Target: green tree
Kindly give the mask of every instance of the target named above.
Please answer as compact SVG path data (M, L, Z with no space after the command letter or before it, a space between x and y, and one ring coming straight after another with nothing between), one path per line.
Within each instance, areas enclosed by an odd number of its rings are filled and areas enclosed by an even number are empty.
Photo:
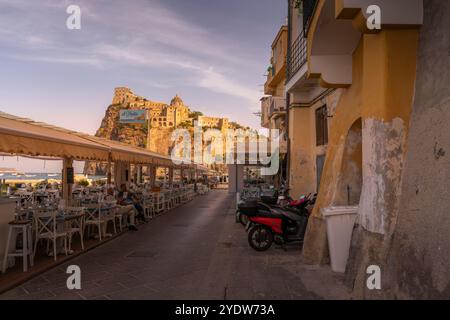
M198 119L198 117L203 116L203 113L199 111L194 111L189 113L189 118Z
M186 129L194 127L193 126L192 121L188 120L184 120L186 121L180 123L177 127L178 128Z

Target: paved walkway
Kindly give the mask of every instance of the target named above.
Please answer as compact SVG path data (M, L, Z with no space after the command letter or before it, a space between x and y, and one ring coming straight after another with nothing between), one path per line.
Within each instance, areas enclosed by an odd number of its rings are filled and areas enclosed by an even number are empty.
M241 225L234 222L234 199L224 190L214 190L207 195L197 197L191 202L168 213L140 227L138 232L130 232L54 269L49 271L2 295L0 299L301 299L346 298L346 293L340 284L340 279L327 269L306 266L301 263L299 246L288 247L287 251L276 247L265 253L258 253L248 246L245 231ZM71 264L81 266L82 289L78 291L69 291L66 286L67 275L64 270Z

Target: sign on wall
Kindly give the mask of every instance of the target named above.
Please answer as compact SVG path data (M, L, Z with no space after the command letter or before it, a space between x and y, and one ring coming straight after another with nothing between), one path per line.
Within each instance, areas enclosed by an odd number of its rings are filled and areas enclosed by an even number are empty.
M142 124L146 122L146 117L147 111L145 110L133 110L125 109L120 111L120 117L119 122L122 123L140 123Z
M68 167L66 172L67 172L67 178L66 176L67 182L67 184L73 184L75 183L74 176L74 168L72 167Z

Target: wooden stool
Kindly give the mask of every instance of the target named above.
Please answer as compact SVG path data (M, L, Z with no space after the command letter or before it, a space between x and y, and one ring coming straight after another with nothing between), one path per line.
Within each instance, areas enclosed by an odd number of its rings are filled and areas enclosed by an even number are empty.
M30 266L34 266L34 261L32 245L32 228L31 221L13 221L9 223L9 229L7 242L5 255L3 261L2 269L2 273L6 272L7 263L9 257L23 257L23 271L27 273L28 267L28 258L30 262ZM12 240L14 241L17 239L12 239L13 231L17 231L22 234L23 238L23 250L16 250L10 254L9 252L10 244Z

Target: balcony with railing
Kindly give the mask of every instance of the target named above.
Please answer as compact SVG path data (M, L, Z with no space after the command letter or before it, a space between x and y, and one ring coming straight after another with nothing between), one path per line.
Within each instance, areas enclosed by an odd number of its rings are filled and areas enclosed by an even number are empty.
M275 116L284 116L286 111L286 102L285 98L281 97L269 96L270 97L265 97L261 99L261 126L268 129L272 128L271 122Z
M292 44L288 53L287 60L287 74L286 76L288 81L300 70L307 61L307 40L303 31L298 37Z
M270 109L270 101L271 97L265 97L261 99L261 127L269 129L270 125L269 111Z
M298 10L301 10L303 18L303 28L299 35L290 46L288 50L287 59L287 64L286 73L287 81L293 78L296 73L304 66L307 61L307 51L308 53L307 38L308 30L316 8L319 0L304 0L298 3L302 7Z
M282 26L279 31L273 42L271 49L272 49L272 54L270 62L270 66L267 71L267 79L265 83L264 89L264 93L268 95L279 95L282 90L280 87L284 84L285 80L286 72L286 61L288 42L288 31L287 26Z
M282 97L272 97L270 103L269 114L269 118L270 118L276 114L284 114L286 111L286 99Z

